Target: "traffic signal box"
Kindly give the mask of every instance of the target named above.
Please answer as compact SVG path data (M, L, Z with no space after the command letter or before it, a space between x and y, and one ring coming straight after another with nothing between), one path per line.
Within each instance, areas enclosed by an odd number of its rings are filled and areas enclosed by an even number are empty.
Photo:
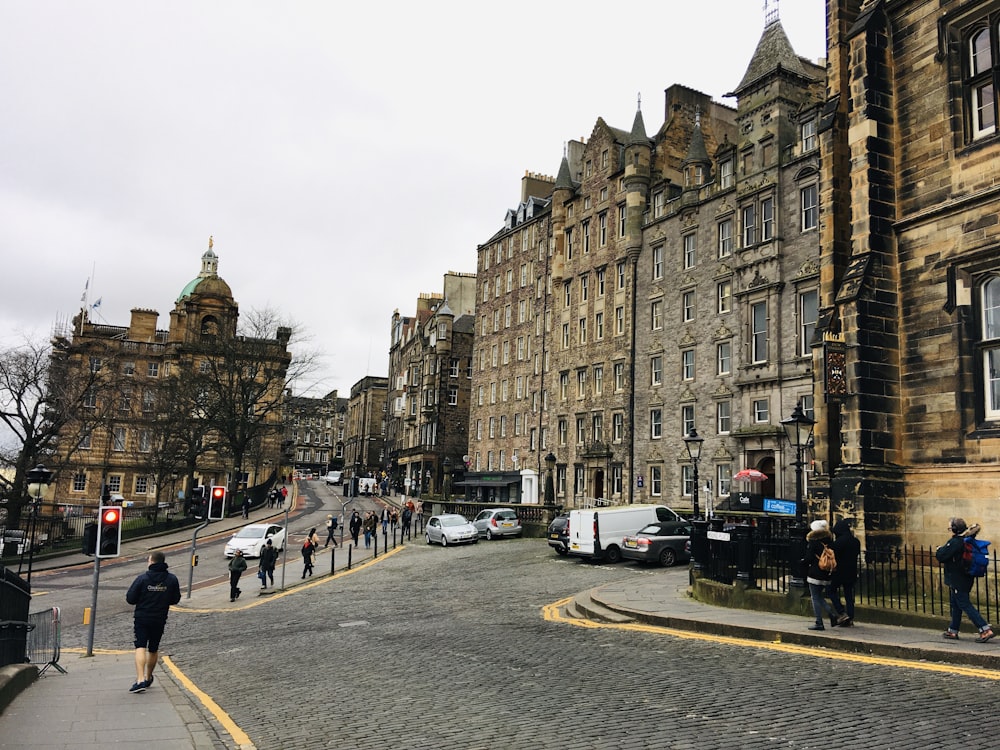
M225 486L212 486L210 492L208 514L208 520L222 520L225 516L225 510L227 490Z
M97 546L98 523L90 522L84 526L82 542L83 540L83 545L82 550L84 555L92 556L96 554Z
M120 556L121 548L122 518L122 508L118 506L100 506L97 528L96 548L97 558L111 558Z
M203 518L205 515L205 506L206 502L205 493L206 488L203 486L195 486L191 491L185 502L185 515L197 518Z

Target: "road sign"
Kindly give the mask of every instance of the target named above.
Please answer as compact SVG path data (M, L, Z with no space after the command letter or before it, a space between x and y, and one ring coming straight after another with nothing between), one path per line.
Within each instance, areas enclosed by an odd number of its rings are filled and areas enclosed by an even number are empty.
M777 499L773 498L765 498L763 508L764 512L786 515L796 515L796 505L795 501Z

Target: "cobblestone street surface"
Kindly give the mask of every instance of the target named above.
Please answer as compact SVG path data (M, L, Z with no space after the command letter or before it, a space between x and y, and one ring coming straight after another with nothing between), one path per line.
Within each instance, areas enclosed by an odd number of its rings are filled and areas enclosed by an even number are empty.
M214 699L261 750L301 748L378 749L580 749L843 748L936 749L974 742L977 747L994 745L1000 729L995 709L995 681L775 652L760 648L546 622L541 607L582 590L628 576L658 576L674 587L687 576L686 568L663 569L590 564L554 556L542 540L518 539L444 549L417 543L371 567L250 609L212 613L172 613L163 649L196 685ZM131 618L117 617L102 626L102 646L120 648L131 639Z

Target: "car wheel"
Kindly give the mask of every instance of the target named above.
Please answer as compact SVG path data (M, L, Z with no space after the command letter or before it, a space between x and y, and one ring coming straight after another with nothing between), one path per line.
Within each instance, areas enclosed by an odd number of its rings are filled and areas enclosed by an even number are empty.
M432 544L431 538L430 538L429 534L425 534L426 541L428 545Z
M447 535L443 534L442 534L441 538L440 543L442 547L447 547L448 543Z
M670 567L676 563L676 553L672 548L667 547L660 552L659 559L660 564L664 567Z
M621 552L619 547L615 545L610 545L605 551L604 557L607 562L612 563L617 563L621 561L622 557Z
M494 535L490 529L487 529L485 534L486 540L490 541L494 539Z
M561 547L558 547L554 548L557 554L561 556L566 556L568 552L565 548Z

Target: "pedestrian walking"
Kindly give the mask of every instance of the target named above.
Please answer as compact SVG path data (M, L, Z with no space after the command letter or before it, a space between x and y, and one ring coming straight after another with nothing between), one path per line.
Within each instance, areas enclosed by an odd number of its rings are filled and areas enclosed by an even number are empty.
M163 552L158 550L150 553L147 559L148 568L133 581L126 594L126 602L134 607L134 636L136 680L129 691L135 693L144 692L154 681L153 671L158 659L158 653L170 606L179 603L181 596L179 582L174 574L169 573Z
M242 504L242 516L244 519L248 519L251 506L251 502L249 496L244 496Z
M834 525L832 532L835 539L832 545L835 555L837 566L831 578L827 593L839 617L831 619L831 626L853 626L855 612L855 587L858 576L858 564L861 547L860 542L854 535L851 529L851 522L847 519L842 519ZM845 602L842 605L839 594L842 589Z
M287 497L288 492L287 487L283 486L280 491L280 495L278 498L278 507L282 508Z
M378 523L378 518L374 512L368 512L363 522L363 527L365 543L365 548L369 549L371 544L372 536L377 533Z
M349 523L349 529L353 542L354 547L356 548L358 544L359 536L363 523L360 515L357 510L353 510Z
M806 536L807 546L805 562L807 566L807 582L809 586L815 620L814 625L808 626L810 630L825 630L824 619L824 611L830 616L832 623L842 619L846 621L847 615L838 616L832 605L825 598L826 591L831 582L832 572L824 570L820 567L820 558L825 549L833 543L834 538L829 529L828 522L823 519L817 519L810 524L810 530Z
M324 548L329 546L332 540L334 547L337 547L336 534L338 523L336 517L331 514L328 514L326 520L327 538L324 544Z
M274 582L274 573L277 557L278 559L278 550L274 547L271 539L268 539L260 555L258 576L261 581L261 590L266 589L268 580L273 588Z
M312 528L304 542L302 549L303 565L303 570L301 578L304 579L307 574L311 577L313 573L315 552L318 541L315 528Z
M415 509L415 513L416 521L418 532L423 527L424 513L424 509L422 501L416 504Z
M230 579L230 601L233 602L240 596L241 590L238 586L239 581L243 572L247 569L247 564L245 559L241 550L236 550L229 563Z
M388 508L383 508L380 515L380 519L381 527L383 534L387 531L391 518L390 512Z
M405 534L408 539L411 533L412 512L409 506L405 506L401 516L401 537Z
M936 558L944 566L944 579L949 588L951 617L949 627L942 635L945 639L958 640L961 619L963 611L977 628L979 632L976 642L985 643L994 637L995 633L976 607L971 603L970 594L974 580L963 566L964 536L976 536L981 529L977 523L969 527L961 517L950 518L949 529L952 535L950 539L936 550Z

